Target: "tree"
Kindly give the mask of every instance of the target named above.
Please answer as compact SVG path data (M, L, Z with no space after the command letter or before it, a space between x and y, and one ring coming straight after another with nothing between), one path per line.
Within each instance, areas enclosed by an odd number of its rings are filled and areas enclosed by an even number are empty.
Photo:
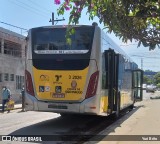
M157 87L160 88L160 83L159 84L158 82Z
M156 84L160 83L160 72L158 72L154 77L154 79Z
M104 28L108 28L108 32L114 32L116 36L118 36L123 39L121 40L124 42L135 40L139 41L138 46L139 47L142 43L144 47L149 47L150 50L155 49L156 46L159 46L160 42L160 38L159 40L160 34L160 0L54 0L56 5L57 4L61 4L58 10L58 15L63 15L65 11L66 10L70 10L69 24L78 24L81 13L84 8L87 8L87 12L89 13L89 19L93 19L96 15L99 19L99 22L104 24Z
M151 84L152 82L151 78L148 77L144 75L143 78L143 83L146 84Z

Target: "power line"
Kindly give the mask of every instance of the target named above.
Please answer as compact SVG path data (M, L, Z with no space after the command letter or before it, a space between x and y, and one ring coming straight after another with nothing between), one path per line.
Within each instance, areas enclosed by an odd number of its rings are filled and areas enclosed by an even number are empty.
M42 12L41 9L36 8L25 3L21 1L17 0L15 0L19 3L20 3L25 6L32 9L32 10L36 10L35 11L40 13L40 11L43 13L40 14L44 13L43 14L45 17L49 15L48 14L46 15L45 16L44 12Z
M5 34L9 34L9 33L1 31L0 32ZM24 38L18 37L18 38L24 40ZM17 36L12 35L14 36L11 37L16 37L17 38Z
M6 25L13 26L11 27L20 28L18 29L29 31L27 29L17 26L4 22L0 21L0 23L2 23Z
M63 21L63 20L66 20L64 18L63 19L58 19L56 18L55 20L53 15L53 12L44 7L38 3L35 2L35 1L32 1L32 0L27 0L30 1L30 3L37 5L42 8L43 11L46 13L46 11L47 11L47 15L49 13L49 14L52 13L52 19L51 18L49 22L52 22L52 25L54 25L54 22L57 22L58 23L58 21ZM44 9L46 9L44 10ZM47 10L45 11L45 10Z
M147 56L135 55L129 55L132 56L143 58L151 58L156 59L160 59L160 57L153 57Z
M133 44L122 44L119 46L125 47L133 45L137 45L138 47L138 42L137 44L135 43Z
M35 1L32 1L32 0L27 0L34 4L39 6L39 7L43 8L44 11L46 12L46 11L48 11L48 13L52 13L52 11L49 10L38 3L35 2ZM44 10L44 9L46 9ZM45 11L45 10L47 10Z
M31 9L18 3L15 3L18 1L13 1L9 0L9 2L11 2L13 4L22 8L22 7L26 10L30 12L34 12L33 13L43 17L46 17L46 15L43 15L36 11L33 11L33 9Z
M158 60L159 62L160 58L160 57L144 56L146 55L141 56L143 55L138 55L134 54L136 55L130 55L131 57L134 56L132 57L137 57L142 61L138 64L140 65L141 63L141 69L145 69L148 68L152 69L160 67L158 66L159 64ZM151 62L152 60L152 65L150 61L150 65L148 62L144 61L146 59L150 59ZM153 60L154 58L154 61L158 61L154 63ZM136 60L137 62L137 59Z

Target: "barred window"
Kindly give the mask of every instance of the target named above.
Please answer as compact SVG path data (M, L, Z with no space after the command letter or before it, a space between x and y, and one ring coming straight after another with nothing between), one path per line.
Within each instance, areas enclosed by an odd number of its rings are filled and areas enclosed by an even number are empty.
M14 74L10 74L10 81L14 81Z
M0 72L0 82L2 82L2 74Z
M20 44L5 40L4 43L4 54L9 55L11 55L17 57L22 57L22 52L21 45Z
M24 84L24 76L22 76L16 75L16 89L22 89L22 88Z
M9 80L9 75L10 74L6 73L4 75L4 80L7 81Z

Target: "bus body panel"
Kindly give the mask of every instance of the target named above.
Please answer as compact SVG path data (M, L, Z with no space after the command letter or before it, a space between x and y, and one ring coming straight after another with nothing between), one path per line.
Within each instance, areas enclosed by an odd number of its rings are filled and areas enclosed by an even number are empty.
M33 72L34 80L33 78L34 83L35 93L35 97L37 97L37 99L47 101L57 101L61 102L68 101L81 101L85 98L89 80L90 76L97 70L97 65L95 60L90 60L89 66L90 67L83 70L78 70L74 71L72 70L64 71L42 70L38 70L33 67ZM61 91L56 91L56 87L61 87ZM55 97L53 96L55 93L59 94L60 96ZM64 98L63 96L62 98L61 94L65 94ZM56 77L59 76L59 79ZM74 82L73 84L71 83Z
M119 66L118 83L118 89L120 93L120 110L121 110L129 106L134 104L133 90L132 85L132 72L133 70L139 68L136 66L137 67L133 67L127 68L128 64L130 66L133 62L125 53L124 51L119 48L119 46L102 31L101 32L101 59L100 57L101 61L99 64L100 65L102 65L103 61L103 54L105 50L111 49L113 50L122 57L123 60L122 61L119 57ZM101 89L102 93L105 93L104 99L105 98L106 100L107 98L107 102L104 103L108 106L108 93L107 89L103 89L101 86ZM104 72L103 70L103 67L101 67L102 77ZM103 81L102 78L101 81ZM104 95L104 94L102 94L100 95ZM108 110L107 108L106 110Z
M86 79L88 72L88 68L87 68L83 70L71 71L72 70L65 71L39 70L38 70L33 67L33 75L35 79L34 78L36 92L36 96L39 100L52 101L52 100L55 101L81 101L84 96L82 96L85 87Z

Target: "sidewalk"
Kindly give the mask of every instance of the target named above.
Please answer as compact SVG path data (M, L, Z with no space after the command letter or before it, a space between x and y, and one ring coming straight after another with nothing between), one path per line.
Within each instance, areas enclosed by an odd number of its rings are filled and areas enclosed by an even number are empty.
M114 123L99 133L99 135L105 136L104 137L104 138L97 141L92 141L92 139L84 144L96 144L94 143L101 144L107 144L105 143L114 144L160 144L160 136L159 138L160 132L160 93L159 91L154 94L150 93L150 96L148 96L148 99L144 99L143 101L135 103L135 108L130 112L122 117ZM129 140L129 137L134 138L134 141L127 141L127 137ZM143 138L147 139L145 140L141 139ZM148 139L152 137L152 140ZM148 135L148 137L144 136ZM110 139L109 141L107 140Z
M136 110L136 109L131 112L120 119L115 123L111 126L102 132L101 133L102 135L106 135L106 138L102 139L98 144L104 144L107 142L106 139L108 135L119 135L119 139L121 139L121 135L126 137L127 139L127 135L129 136L136 135L134 136L139 135L143 137L143 135L153 136L153 137L159 135L160 135L160 118L159 111L160 101L159 99L156 99L152 100L147 100L136 104L136 107L140 107ZM134 144L155 144L159 144L160 142L160 141L146 141L125 141L125 138L124 141L109 141L110 144L129 144L127 143Z
M14 110L18 109L22 109L22 104L15 104L14 106ZM2 110L2 104L0 104L0 110Z

